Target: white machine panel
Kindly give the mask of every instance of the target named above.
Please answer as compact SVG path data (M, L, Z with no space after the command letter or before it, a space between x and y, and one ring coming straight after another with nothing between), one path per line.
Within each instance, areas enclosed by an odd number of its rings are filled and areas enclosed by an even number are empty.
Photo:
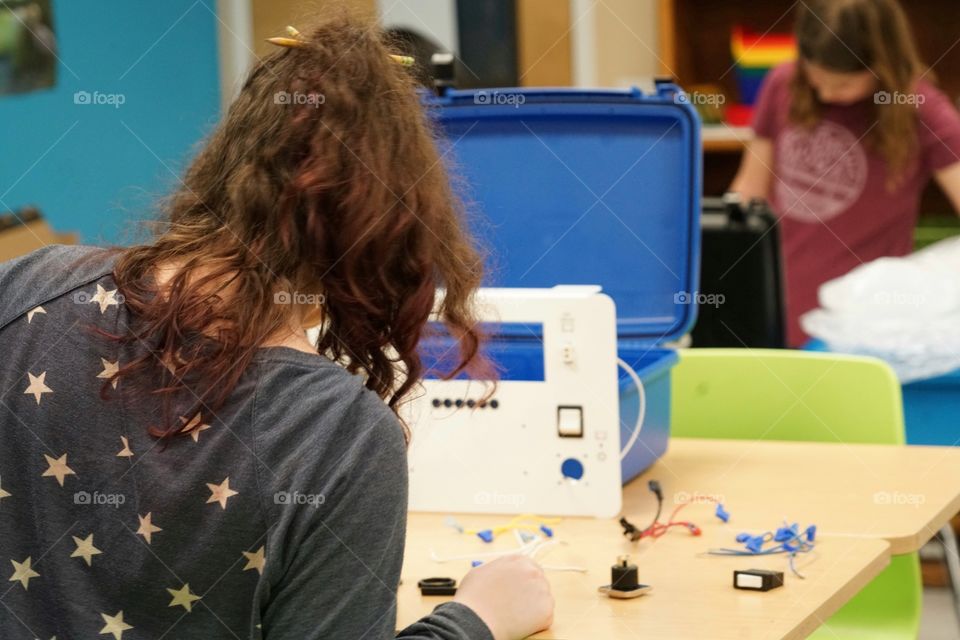
M411 511L483 513L534 513L545 515L613 517L620 511L622 486L618 392L616 315L614 302L594 286L562 286L551 289L482 289L477 296L483 322L542 324L543 380L501 380L482 408L477 402L491 390L489 381L463 380L424 380L424 394L407 404L406 417L413 433L409 453Z

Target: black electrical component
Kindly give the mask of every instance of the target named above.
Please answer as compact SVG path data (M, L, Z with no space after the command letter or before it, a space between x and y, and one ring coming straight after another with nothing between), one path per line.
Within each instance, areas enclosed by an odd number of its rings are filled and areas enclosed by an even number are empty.
M455 595L457 590L455 579L444 577L435 577L431 578L422 579L417 583L422 595Z
M735 570L733 576L733 585L736 589L760 591L765 592L783 586L784 580L784 576L783 572L768 570L753 569L749 570Z
M638 569L636 565L628 562L628 558L625 556L618 558L618 563L611 567L611 588L620 591L631 591L635 589L639 586L638 573Z
M433 73L434 90L437 95L443 95L447 90L456 87L456 57L451 53L442 52L440 53L434 53L431 58L431 65Z
M651 586L640 584L638 580L638 569L636 565L629 562L629 556L619 556L616 564L611 567L611 584L599 587L599 591L612 598L625 599L637 597L651 591Z

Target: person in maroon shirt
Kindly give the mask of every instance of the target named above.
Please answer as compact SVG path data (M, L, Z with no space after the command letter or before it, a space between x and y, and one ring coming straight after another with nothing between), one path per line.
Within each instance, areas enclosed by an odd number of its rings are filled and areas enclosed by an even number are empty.
M896 0L810 0L800 3L795 26L800 60L773 69L767 76L756 105L753 126L755 137L749 144L731 189L744 199L767 198L779 220L783 247L789 346L799 347L808 339L800 325L800 316L816 307L819 285L869 261L885 256L903 256L911 251L921 192L931 177L935 178L956 209L960 211L960 115L947 97L933 85L933 72L921 62L906 17Z

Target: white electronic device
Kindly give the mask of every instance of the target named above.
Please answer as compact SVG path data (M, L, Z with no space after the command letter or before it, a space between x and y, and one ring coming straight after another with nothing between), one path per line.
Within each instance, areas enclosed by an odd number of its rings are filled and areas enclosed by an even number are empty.
M533 513L548 515L613 517L621 510L622 475L621 471L616 316L615 303L596 286L575 286L535 289L481 289L476 297L481 321L507 327L510 323L536 327L534 340L517 339L526 349L522 375L507 369L481 407L479 403L491 390L490 381L424 379L424 393L407 404L405 416L412 432L409 450L410 509L414 511L483 513Z

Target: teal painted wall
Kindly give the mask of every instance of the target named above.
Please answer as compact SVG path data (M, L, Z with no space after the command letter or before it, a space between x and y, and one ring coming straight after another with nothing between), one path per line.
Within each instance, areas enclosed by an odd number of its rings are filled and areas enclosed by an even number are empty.
M178 175L200 141L217 121L220 101L215 0L53 0L54 26L58 41L57 83L53 89L0 98L0 212L30 204L38 206L57 231L77 231L85 243L121 242L138 220L151 216L155 201L176 185ZM97 100L115 104L91 104Z

